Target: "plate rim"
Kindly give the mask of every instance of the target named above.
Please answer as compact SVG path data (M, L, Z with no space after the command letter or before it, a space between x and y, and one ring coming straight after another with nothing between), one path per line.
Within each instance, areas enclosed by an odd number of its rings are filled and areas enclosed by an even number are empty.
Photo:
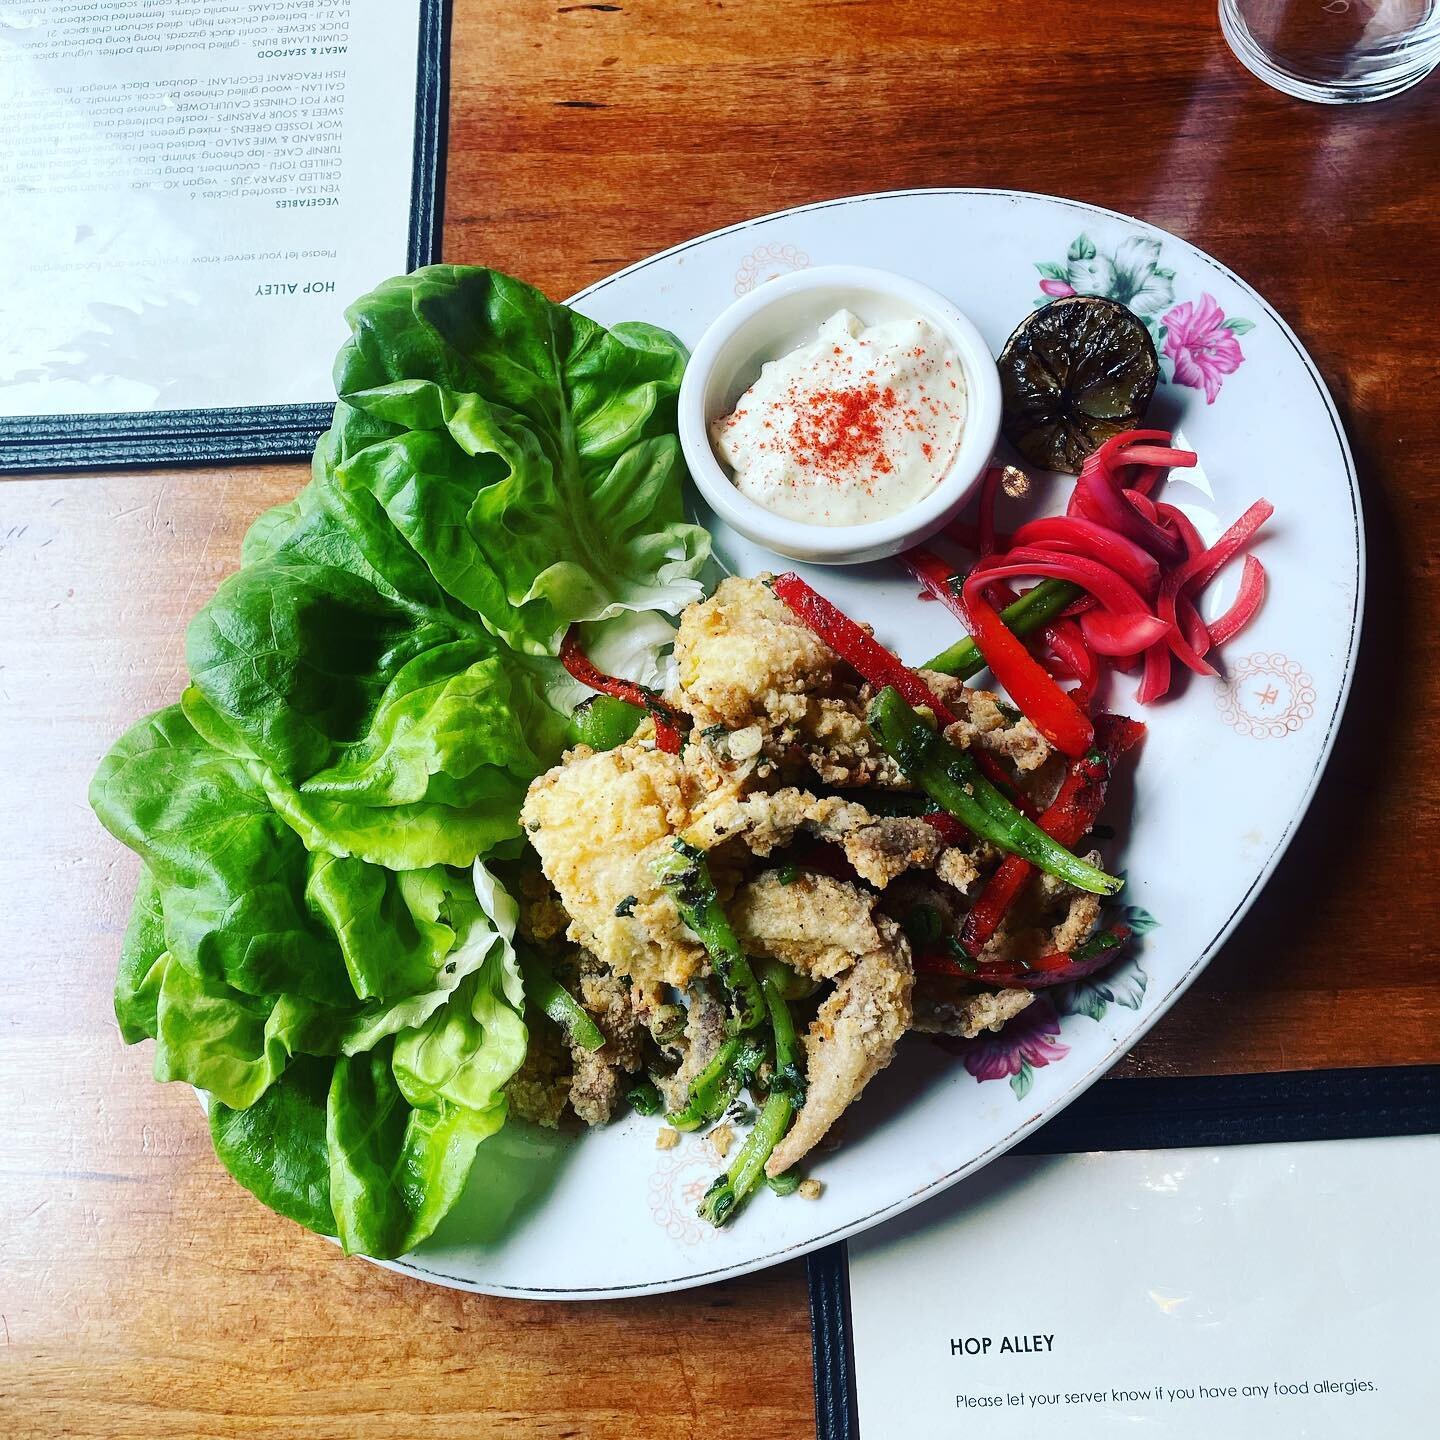
M1256 287L1193 242L1152 223L1111 208L1068 197L1002 187L916 187L856 193L769 212L705 232L631 263L575 292L565 303L574 305L614 283L701 244L778 219L879 200L916 197L983 196L1051 203L1116 220L1178 243L1253 297L1290 345L1314 384L1332 425L1349 483L1355 546L1355 588L1348 641L1336 698L1303 795L1253 880L1227 918L1153 1010L1109 1054L1085 1070L1056 1097L1020 1121L998 1141L960 1165L915 1190L856 1219L761 1255L698 1271L630 1284L587 1287L512 1286L451 1275L409 1259L381 1260L359 1256L390 1271L453 1290L531 1300L604 1300L673 1293L755 1273L864 1232L935 1198L1008 1151L1038 1127L1065 1109L1129 1053L1179 1001L1238 927L1274 873L1307 816L1332 755L1351 693L1365 610L1367 571L1366 533L1362 500L1353 455L1336 404L1317 364L1283 316Z

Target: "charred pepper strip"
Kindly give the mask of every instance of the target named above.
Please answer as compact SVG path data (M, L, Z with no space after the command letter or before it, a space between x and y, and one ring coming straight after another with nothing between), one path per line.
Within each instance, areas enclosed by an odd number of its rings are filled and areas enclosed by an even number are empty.
M607 675L596 667L583 652L580 646L578 625L571 625L562 643L559 657L564 667L576 680L594 690L645 710L654 719L657 747L666 753L679 754L683 741L678 714L647 687L634 682Z
M605 1037L588 1012L554 977L539 957L528 952L517 952L527 998L565 1031L572 1043L587 1051L598 1051L606 1044Z
M765 1178L765 1163L789 1128L797 1108L803 1103L805 1088L798 1043L792 1018L783 996L783 985L774 973L768 973L761 986L774 1034L776 1069L765 1103L729 1170L717 1178L706 1191L697 1210L700 1216L719 1228L732 1218Z
M719 901L703 851L683 839L675 839L670 850L654 862L654 872L674 898L683 921L698 935L735 1007L735 1028L740 1031L752 1029L761 1024L766 1012L760 986Z
M1025 965L1014 963L983 966L962 964L958 959L942 952L930 952L917 956L914 963L917 972L942 975L991 985L1036 990L1077 981L1113 963L1130 941L1133 932L1125 925L1116 925L1096 933L1070 953L1051 952Z
M1013 633L1023 637L1043 628L1084 593L1079 588L1067 582L1047 579L1042 581L999 612L1000 618ZM986 662L973 638L967 636L925 663L922 668L967 679L986 669Z
M881 745L897 762L907 777L981 838L1012 854L1016 854L1077 888L1100 895L1116 894L1124 883L1071 854L1010 803L982 774L972 756L949 745L928 727L895 689L887 686L872 702L866 719Z
M1145 725L1121 716L1103 713L1095 721L1095 747L1079 760L1073 762L1054 801L1038 819L1039 827L1060 844L1073 847L1093 826L1105 802L1109 778L1117 761L1145 735ZM986 883L967 916L960 937L960 944L969 955L978 955L987 944L1033 872L1030 862L1009 854Z

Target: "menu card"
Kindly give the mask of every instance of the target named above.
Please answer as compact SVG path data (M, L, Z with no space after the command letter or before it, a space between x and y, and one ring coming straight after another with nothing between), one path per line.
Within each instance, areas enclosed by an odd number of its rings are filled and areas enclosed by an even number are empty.
M435 258L438 236L437 175L443 94L444 6L437 0L21 0L0 23L0 94L6 125L0 144L0 274L0 469L103 458L152 459L220 453L307 450L334 400L331 372L347 304L386 277Z
M831 1385L853 1365L850 1396L820 1396L821 1440L956 1436L1024 1440L1053 1433L1075 1440L1106 1440L1131 1431L1175 1440L1396 1437L1433 1433L1440 1407L1440 1370L1433 1362L1440 1257L1426 1223L1440 1179L1440 1134L1004 1157L941 1198L848 1243L848 1353L838 1366L823 1360L824 1309L813 1264L818 1378ZM1435 1122L1434 1072L1426 1073L1427 1124Z

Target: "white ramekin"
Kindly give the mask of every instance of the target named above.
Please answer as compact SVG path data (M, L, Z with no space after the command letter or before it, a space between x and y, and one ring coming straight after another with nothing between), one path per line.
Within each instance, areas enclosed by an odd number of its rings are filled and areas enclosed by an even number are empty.
M975 492L996 445L1002 413L998 373L988 347L973 323L944 296L906 277L864 266L832 265L795 272L767 282L725 309L700 337L685 372L679 396L679 434L691 477L715 513L747 538L789 558L820 564L854 564L888 557L923 541L955 515ZM758 376L761 366L812 339L819 324L843 307L870 325L919 313L948 339L962 362L967 392L967 414L961 442L951 465L928 497L895 516L851 526L823 526L776 515L740 493L712 448L710 423L726 415Z

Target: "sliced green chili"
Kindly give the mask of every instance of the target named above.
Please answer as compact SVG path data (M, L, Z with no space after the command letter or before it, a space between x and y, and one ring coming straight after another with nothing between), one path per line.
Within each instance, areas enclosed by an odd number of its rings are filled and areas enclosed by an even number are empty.
M1080 588L1066 581L1046 579L1000 611L1000 617L1011 631L1021 637L1041 628L1082 595ZM921 668L968 679L986 668L986 663L973 639L967 636L925 663Z
M777 976L768 972L761 987L774 1035L776 1066L766 1101L729 1169L714 1181L702 1197L697 1214L719 1228L734 1216L765 1178L764 1165L789 1128L796 1110L804 1101L805 1086L800 1051L792 1019Z
M638 706L605 694L595 694L578 705L571 716L571 722L577 742L585 744L597 751L608 751L618 747L630 739L645 717L645 711Z
M979 837L1026 860L1071 885L1091 893L1111 896L1121 890L1123 882L1072 854L1021 813L981 773L973 757L951 745L929 728L893 687L885 687L872 703L866 719L883 748L896 760L904 774Z
M654 872L673 896L683 920L699 937L723 986L734 1004L734 1027L742 1032L759 1026L765 1017L765 1006L760 987L719 901L704 852L682 839L675 839L672 848L655 862Z
M597 1051L605 1046L606 1038L588 1012L554 977L543 960L533 953L519 952L517 956L524 982L527 999L564 1030L572 1043L588 1051Z

